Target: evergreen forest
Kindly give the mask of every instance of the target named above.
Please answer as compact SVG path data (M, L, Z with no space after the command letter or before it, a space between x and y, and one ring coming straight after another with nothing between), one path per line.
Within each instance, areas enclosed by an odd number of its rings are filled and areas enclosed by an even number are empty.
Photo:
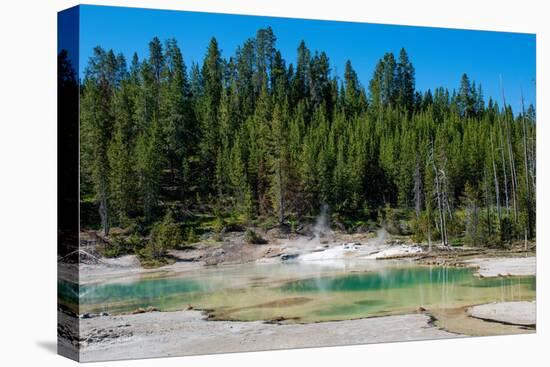
M265 28L239 46L234 55L223 55L215 37L206 46L202 64L185 62L185 53L175 39L149 41L148 55L122 55L96 46L80 81L80 185L81 227L99 231L107 238L115 228L128 228L138 238L148 238L155 256L167 248L194 244L205 231L219 232L232 228L287 228L290 232L311 221L326 207L333 227L349 232L385 228L392 234L409 235L416 241L437 244L506 247L516 241L534 240L536 231L536 112L532 104L515 111L507 103L505 89L497 100L484 97L482 85L463 74L453 90L437 86L422 92L415 87L415 67L406 50L381 55L374 70L355 70L351 59L345 65L343 76L337 76L326 52L310 50L303 40L297 47L296 63L287 62L277 48L276 37L271 28ZM63 71L70 74L71 65L64 52L59 55ZM358 74L370 76L367 86L361 83Z

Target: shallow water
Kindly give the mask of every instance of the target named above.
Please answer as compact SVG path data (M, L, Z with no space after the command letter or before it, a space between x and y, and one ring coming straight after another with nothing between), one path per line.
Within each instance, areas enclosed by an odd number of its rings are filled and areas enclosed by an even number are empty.
M186 309L189 305L199 309L209 309L216 318L236 320L268 320L282 317L293 322L308 322L349 319L412 312L421 306L427 309L450 309L469 305L500 301L534 300L535 296L535 277L481 278L474 276L472 269L421 266L406 262L378 261L348 262L291 263L273 264L248 264L210 268L166 278L143 279L120 283L111 283L84 285L79 289L66 283L58 283L61 299L69 303L78 295L80 303L79 313L96 312L118 313L131 311L141 307L153 306L163 311Z

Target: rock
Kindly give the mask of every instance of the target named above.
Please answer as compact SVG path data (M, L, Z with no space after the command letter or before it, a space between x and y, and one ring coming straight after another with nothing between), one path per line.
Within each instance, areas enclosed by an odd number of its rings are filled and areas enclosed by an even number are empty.
M206 241L206 240L210 239L213 233L211 232L207 232L205 233L200 236L200 240L202 241Z
M403 220L400 220L398 224L398 228L401 234L409 234L411 231L411 229L408 222Z
M307 237L314 237L314 233L311 224L301 224L303 225L299 225L296 229L296 233L299 235L301 235Z
M249 244L255 244L259 245L268 243L268 241L262 237L252 230L248 229L245 233L244 238L244 242L248 243Z
M343 246L346 249L358 249L361 245L361 243L357 242L351 242L347 243L344 243Z
M500 322L500 323L524 326L534 326L536 323L536 302L518 301L513 302L505 302L480 305L471 307L468 311L471 317L472 317L484 320Z
M291 227L290 225L285 223L269 230L266 233L269 238L272 238L287 239L289 235L291 232Z
M341 222L337 220L334 220L332 224L332 227L343 232L347 231L346 230L346 226Z
M226 253L224 249L220 248L216 250L212 253L212 256L222 256Z
M109 316L109 314L105 312L100 312L102 313L85 313L78 316L81 319L89 319L97 317L102 317Z
M281 260L286 261L288 260L297 258L300 255L296 253L297 254L282 254L281 256Z
M222 230L223 233L236 232L244 232L245 230L246 229L242 226L238 224L234 223L232 223L225 225L225 226Z
M486 258L467 260L463 261L464 265L478 267L477 274L484 277L511 276L534 276L536 273L536 258L532 257L504 258Z
M297 317L289 317L279 316L275 316L274 318L264 321L265 324L279 324L285 322L283 321L295 320L299 320L299 318Z
M130 314L139 314L153 312L157 312L160 310L156 308L157 307L150 306L146 308L141 308L141 307L131 312Z
M361 224L354 228L354 232L357 233L368 233L375 232L376 230L376 229L373 225Z

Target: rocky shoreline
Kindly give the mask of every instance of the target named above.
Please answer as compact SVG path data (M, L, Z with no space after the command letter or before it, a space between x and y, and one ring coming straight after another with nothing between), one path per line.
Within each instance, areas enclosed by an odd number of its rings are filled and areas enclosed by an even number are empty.
M504 302L484 305L476 305L456 310L427 310L422 308L416 313L340 321L333 321L303 324L269 321L235 321L213 320L204 312L193 310L162 312L152 308L124 315L95 314L78 316L78 337L71 336L75 316L59 311L60 347L69 350L80 349L80 361L123 359L130 355L136 358L249 351L256 350L312 347L445 338L473 335L495 335L535 331L535 302ZM81 263L78 272L80 284L115 281L130 281L141 278L174 276L213 266L219 267L248 263L267 263L291 261L329 261L358 260L379 261L403 259L426 265L473 267L479 277L530 276L536 274L536 261L533 250L515 252L484 249L435 247L428 253L426 245L416 244L407 239L393 239L365 234L332 233L330 238L295 237L290 239L271 237L266 245L252 245L243 243L237 235L222 243L201 243L189 249L169 251L174 260L172 264L153 269L144 269L135 255L127 255L116 258L95 258ZM60 277L69 281L77 264L60 263Z
M168 312L147 312L125 315L92 317L80 320L80 361L124 359L129 355L139 358L237 352L297 348L441 339L480 335L476 333L476 328L488 328L489 332L483 335L494 335L516 333L531 333L535 331L531 321L534 302L504 302L471 307L467 311L467 317L472 317L474 328L467 334L459 333L454 330L440 326L436 317L427 310L420 310L414 314L397 315L351 320L305 324L290 324L256 321L211 321L204 312L192 310ZM503 317L493 316L495 312Z
M368 260L384 260L407 259L415 261L420 264L444 266L465 266L477 268L478 276L485 277L522 275L534 275L536 266L533 248L517 251L478 248L433 246L429 252L427 244L416 244L407 237L391 237L386 232L349 234L342 232L333 231L316 236L288 235L271 232L261 233L268 240L268 244L260 245L248 244L243 241L243 233L227 233L222 241L201 242L189 248L170 250L168 254L172 260L171 264L156 268L144 268L136 255L125 255L115 258L102 258L92 246L83 246L80 250L80 264L59 262L59 277L64 280L74 282L76 273L80 284L98 283L113 280L129 280L143 276L161 276L174 275L206 267L252 263L280 262L289 260L316 261L357 259Z
M81 320L80 325L81 338L80 361L94 361L123 359L130 355L136 358L145 358L161 356L177 356L203 354L330 346L450 338L461 336L434 326L432 316L423 313L331 322L304 324L277 324L258 321L245 322L237 321L208 321L201 311L177 311L175 312L154 312L132 315L100 317Z
M516 325L526 327L534 328L536 324L536 304L534 301L530 302L523 301L521 302L508 302L494 303L474 306L468 309L468 313L471 317L483 320L485 321L496 322L507 325Z
M465 260L463 263L469 266L475 267L477 274L481 277L495 277L518 276L536 276L536 257L532 256L527 257L523 257L503 258L499 257L491 258L480 258Z

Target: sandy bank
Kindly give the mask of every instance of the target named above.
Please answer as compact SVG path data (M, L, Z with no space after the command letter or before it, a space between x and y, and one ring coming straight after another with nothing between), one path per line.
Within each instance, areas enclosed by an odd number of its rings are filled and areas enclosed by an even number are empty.
M416 314L393 316L334 322L307 324L267 324L263 322L206 321L202 313L197 311L181 311L177 312L156 312L133 315L99 317L81 320L80 327L82 338L81 361L102 360L133 358L236 352L258 350L311 347L404 341L458 337L458 335L441 330L433 325L428 315Z
M477 274L483 277L514 276L532 276L536 275L536 257L516 257L512 258L481 258L462 261L469 266L478 267Z
M155 277L160 276L168 276L193 271L209 265L231 265L252 262L258 259L266 259L278 256L283 246L277 244L261 246L253 245L219 244L215 245L199 245L195 248L186 250L170 250L169 254L174 263L156 268L144 268L136 255L126 255L115 258L109 258L101 257L96 261L92 263L81 262L79 266L71 263L58 263L59 279L76 282L75 273L79 276L78 280L79 284L99 283L111 281L128 281L145 276Z
M498 322L506 324L526 326L532 326L536 324L536 302L531 302L523 301L521 302L508 302L496 303L474 306L469 309L468 312L472 317L479 319Z
M143 276L169 276L196 270L208 266L218 266L251 263L277 263L286 261L287 259L310 262L322 262L352 260L371 260L410 256L421 252L420 247L404 245L386 245L356 242L335 242L323 245L302 244L303 238L288 241L278 240L266 245L255 245L230 243L222 244L199 245L194 248L183 250L170 250L169 254L174 263L153 269L147 269L142 267L136 255L126 255L116 258L97 257L92 263L81 262L79 268L74 264L58 263L60 279L76 282L75 274L79 275L78 281L81 285L85 284L106 282L114 280L119 281L128 281ZM341 236L346 240L351 236Z
M340 231L330 231L322 236L308 236L293 234L282 235L270 232L258 232L270 242L265 245L253 245L245 243L243 233L226 233L221 241L205 240L185 249L168 251L172 264L153 269L143 269L136 255L127 255L116 258L103 258L97 250L97 244L84 246L80 249L87 254L80 261L80 268L74 263L58 262L58 272L61 279L85 284L115 281L127 281L144 276L170 276L195 270L209 266L251 263L275 263L287 261L321 262L357 260L411 259L431 265L438 265L459 262L479 269L480 276L519 275L535 275L535 257L506 258L507 254L500 254L488 249L451 249L434 247L433 253L426 253L426 247L412 242L409 238L394 238L385 232L348 234ZM465 260L473 255L476 259Z

